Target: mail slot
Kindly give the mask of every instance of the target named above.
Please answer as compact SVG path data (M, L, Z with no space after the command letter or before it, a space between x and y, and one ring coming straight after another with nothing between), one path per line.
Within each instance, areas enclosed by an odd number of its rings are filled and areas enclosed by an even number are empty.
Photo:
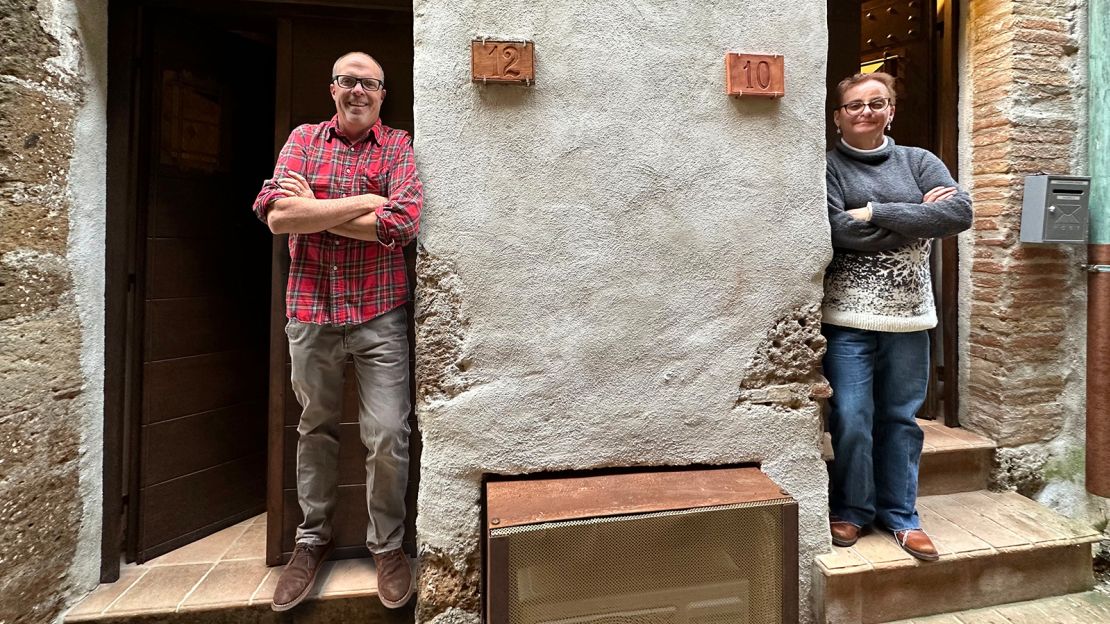
M1024 243L1063 243L1086 244L1088 232L1088 206L1090 191L1090 178L1081 176L1036 175L1026 177L1022 214L1020 240Z

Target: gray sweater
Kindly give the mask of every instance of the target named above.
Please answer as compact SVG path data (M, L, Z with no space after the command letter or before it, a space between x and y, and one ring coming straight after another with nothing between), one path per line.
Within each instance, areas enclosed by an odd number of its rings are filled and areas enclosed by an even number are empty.
M925 193L938 186L957 186L942 162L927 150L896 145L888 136L885 144L876 150L862 151L849 147L842 140L828 153L826 174L829 216L835 257L825 271L824 323L875 331L906 332L933 328L937 324L929 260L932 238L951 236L969 228L973 217L970 197L964 190L941 202L921 203ZM873 212L870 222L854 220L844 211L865 206L870 202Z

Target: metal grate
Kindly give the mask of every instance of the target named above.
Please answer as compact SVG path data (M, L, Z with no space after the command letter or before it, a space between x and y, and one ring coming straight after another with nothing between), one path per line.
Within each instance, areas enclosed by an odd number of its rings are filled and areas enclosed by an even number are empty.
M508 564L508 623L513 624L755 624L781 622L783 599L783 505L792 501L787 500L520 526L490 531L490 539L507 542Z

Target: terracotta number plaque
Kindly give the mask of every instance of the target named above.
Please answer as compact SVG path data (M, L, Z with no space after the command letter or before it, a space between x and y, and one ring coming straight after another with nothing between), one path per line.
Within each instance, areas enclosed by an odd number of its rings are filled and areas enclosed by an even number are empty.
M780 97L784 96L784 57L780 55L743 54L730 52L726 54L726 93L731 96L747 96Z
M472 67L472 81L486 83L486 82L531 85L534 81L534 44L530 41L504 41L489 39L473 40L471 45Z

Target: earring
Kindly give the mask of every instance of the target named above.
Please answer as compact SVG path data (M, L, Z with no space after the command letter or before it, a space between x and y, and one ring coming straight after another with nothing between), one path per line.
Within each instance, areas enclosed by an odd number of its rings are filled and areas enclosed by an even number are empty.
M841 130L839 126L836 126L836 134L839 135L841 134Z
M891 131L892 127L892 120L890 120L887 125L886 127L886 131L889 132Z

